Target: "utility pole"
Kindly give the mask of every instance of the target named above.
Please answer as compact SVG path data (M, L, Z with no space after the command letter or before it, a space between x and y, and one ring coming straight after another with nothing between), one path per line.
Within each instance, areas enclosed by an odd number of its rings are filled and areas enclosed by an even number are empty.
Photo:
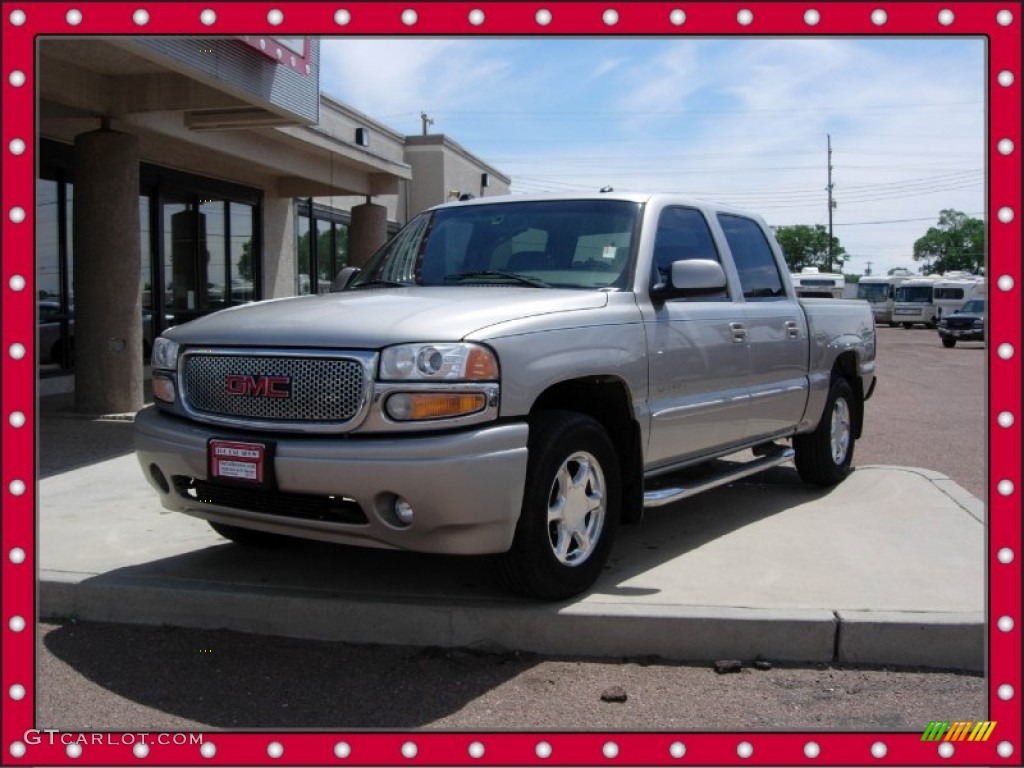
M422 130L422 135L427 137L428 133L428 126L434 124L433 118L430 118L426 112L421 112Z
M872 273L872 266L873 262L869 260L869 261L866 262L866 266L865 275L870 276Z
M830 134L827 134L827 175L828 181L826 189L828 194L828 232L827 255L827 271L832 273L833 255L833 209L837 206L832 195L834 185L832 181L832 156L831 139Z

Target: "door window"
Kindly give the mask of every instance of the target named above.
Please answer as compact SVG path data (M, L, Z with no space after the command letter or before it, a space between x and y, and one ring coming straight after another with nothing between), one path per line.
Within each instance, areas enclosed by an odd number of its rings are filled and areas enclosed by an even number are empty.
M724 232L738 272L744 296L747 300L776 300L785 298L785 291L774 255L764 232L757 222L740 216L725 214L719 214L718 218Z

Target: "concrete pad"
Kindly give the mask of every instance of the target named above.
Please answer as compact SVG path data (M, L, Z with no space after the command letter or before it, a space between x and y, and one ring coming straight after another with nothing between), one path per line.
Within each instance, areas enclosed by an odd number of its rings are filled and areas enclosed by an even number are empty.
M216 628L338 641L512 649L570 656L655 656L690 661L763 657L780 661L897 664L981 669L983 664L985 591L984 526L977 501L942 475L908 468L865 467L828 492L804 487L792 468L783 467L672 506L649 511L642 525L623 528L602 578L588 595L560 604L535 603L509 595L494 578L487 558L456 558L302 542L279 550L255 551L225 542L201 520L162 511L132 453L43 478L39 490L40 611L43 616Z

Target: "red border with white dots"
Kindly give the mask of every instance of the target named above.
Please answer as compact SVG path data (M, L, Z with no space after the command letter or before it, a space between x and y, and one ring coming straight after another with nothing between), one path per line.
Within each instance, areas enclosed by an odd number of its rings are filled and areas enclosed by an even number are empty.
M1006 2L652 2L238 2L2 2L2 252L0 382L2 389L2 556L2 765L271 765L451 765L874 765L1021 765L1021 363L1021 2ZM34 327L35 37L39 35L155 34L240 36L277 35L770 35L987 36L990 280L988 541L989 545L989 712L977 714L999 723L989 742L921 742L920 732L906 733L449 733L220 733L204 734L204 744L153 745L143 756L126 736L69 748L59 740L26 745L23 734L34 727L35 524L34 437L36 432Z

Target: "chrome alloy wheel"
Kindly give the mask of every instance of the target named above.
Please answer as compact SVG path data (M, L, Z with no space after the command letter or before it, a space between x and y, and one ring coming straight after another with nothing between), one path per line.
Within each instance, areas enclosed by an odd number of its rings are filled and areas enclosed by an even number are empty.
M840 465L845 461L852 437L850 408L846 400L841 397L835 401L831 417L831 424L830 443L832 458L836 465Z
M575 452L565 460L556 475L549 494L547 519L549 540L553 553L559 562L568 566L578 566L585 562L593 552L601 535L607 511L604 474L598 461L589 452Z

